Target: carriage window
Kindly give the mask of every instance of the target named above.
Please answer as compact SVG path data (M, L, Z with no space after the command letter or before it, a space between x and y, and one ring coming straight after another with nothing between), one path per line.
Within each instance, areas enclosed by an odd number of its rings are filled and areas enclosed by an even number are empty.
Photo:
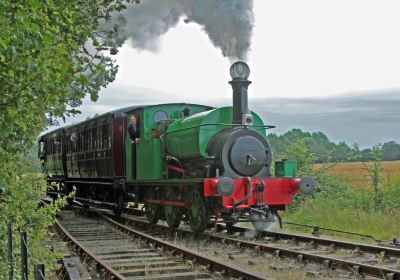
M92 146L93 150L96 150L98 148L97 145L97 127L93 127L92 130Z
M102 148L105 149L110 148L111 146L110 135L109 130L109 126L107 123L102 125Z
M60 136L56 138L55 142L54 142L56 150L56 153L61 153L61 134Z
M57 134L53 134L52 137L51 145L52 147L52 154L56 154L59 153L61 146L60 139L58 135Z
M79 148L78 146L79 152L83 152L84 150L84 139L85 141L83 131L80 131L79 134L80 135L79 140L80 140L79 143Z
M91 145L92 141L91 136L91 132L90 134L91 130L89 129L88 128L85 132L86 136L87 146L87 151L90 151L92 149Z
M78 140L77 142L78 138L78 137L76 132L72 132L74 133L71 133L70 139L71 143L70 153L74 153L78 152Z
M83 151L88 151L89 149L89 143L88 130L85 129L82 133L83 133L84 142Z
M156 123L160 122L161 121L168 120L168 116L166 112L162 111L158 111L154 113L153 117L153 121Z

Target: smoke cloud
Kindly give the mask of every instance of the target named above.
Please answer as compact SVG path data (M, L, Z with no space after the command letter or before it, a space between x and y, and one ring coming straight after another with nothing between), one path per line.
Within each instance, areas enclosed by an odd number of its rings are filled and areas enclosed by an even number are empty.
M185 23L196 23L200 25L215 47L219 48L224 56L233 59L246 59L248 53L250 49L254 23L253 4L253 0L164 0L160 1L152 0L142 0L139 5L130 5L120 14L114 18L114 22L118 22L121 26L118 33L118 36L121 42L128 40L134 48L156 52L160 49L160 40L167 31L174 27L183 19Z

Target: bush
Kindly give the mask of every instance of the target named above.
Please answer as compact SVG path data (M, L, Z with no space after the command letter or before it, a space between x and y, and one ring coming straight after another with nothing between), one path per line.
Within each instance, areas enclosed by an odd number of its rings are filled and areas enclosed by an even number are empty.
M13 252L15 275L17 280L20 276L20 232L26 231L28 240L28 251L30 278L33 278L33 264L45 264L47 270L51 269L54 265L55 261L55 256L51 251L48 240L50 236L47 228L53 223L53 219L57 211L66 202L62 199L56 203L40 207L38 203L42 194L46 187L46 182L41 174L35 173L30 173L25 170L27 165L19 156L6 154L0 148L0 162L2 162L2 168L0 180L0 186L2 186L2 193L0 196L0 248L7 248L7 224L11 221L13 232L13 238L14 252ZM8 271L7 250L0 250L0 268L1 276L6 276Z
M311 201L320 199L335 200L344 200L348 199L351 195L349 188L345 184L339 177L333 176L327 174L321 171L311 171L306 174L310 176L316 181L317 189L313 194L309 195L300 195L294 197L293 204L289 207L289 211L293 212L304 203L307 201Z

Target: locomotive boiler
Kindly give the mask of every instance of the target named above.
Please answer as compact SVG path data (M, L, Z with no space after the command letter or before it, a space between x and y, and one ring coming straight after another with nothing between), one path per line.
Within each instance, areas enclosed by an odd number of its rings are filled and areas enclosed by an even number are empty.
M78 124L59 129L44 135L39 139L39 153L49 185L48 193L54 196L75 191L74 201L100 204L113 208L117 214L121 213L126 203L131 202L136 208L144 204L146 217L150 223L155 223L164 218L170 227L178 227L182 220L186 220L194 232L203 232L211 221L223 220L229 226L239 221L250 221L256 229L262 229L275 222L275 217L279 217L278 212L290 204L294 195L312 193L315 187L314 181L310 177L296 178L296 163L291 161L280 161L275 163L275 175L271 174L272 152L266 137L266 130L272 126L265 125L259 116L248 108L249 67L243 62L236 62L231 66L230 73L232 78L233 100L232 106L217 108L202 105L179 103L129 107L104 114Z

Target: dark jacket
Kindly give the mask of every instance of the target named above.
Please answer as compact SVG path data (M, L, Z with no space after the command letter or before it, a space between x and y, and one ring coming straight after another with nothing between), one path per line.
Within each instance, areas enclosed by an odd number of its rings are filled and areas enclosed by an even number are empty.
M140 127L138 125L134 126L132 124L128 126L128 132L131 139L134 140L137 138L140 138Z

